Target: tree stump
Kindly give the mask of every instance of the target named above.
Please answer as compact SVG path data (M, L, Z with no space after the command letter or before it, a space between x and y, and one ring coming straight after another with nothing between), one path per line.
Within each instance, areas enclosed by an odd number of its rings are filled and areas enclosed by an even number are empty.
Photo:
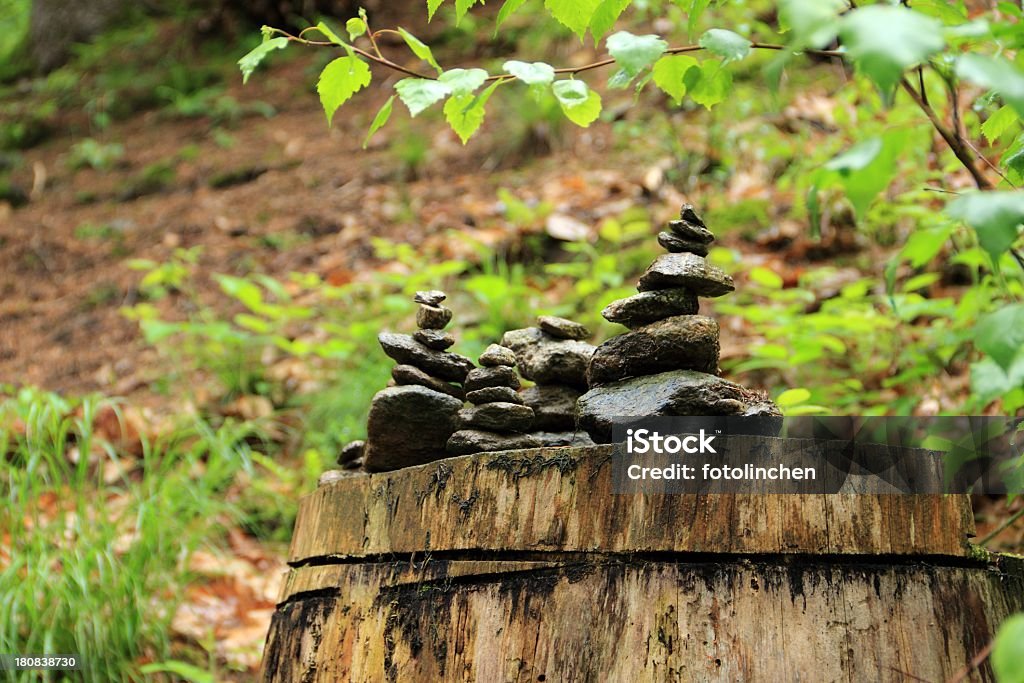
M290 552L290 570L268 636L262 668L263 681L903 681L945 681L969 666L1007 615L1024 608L1024 571L1019 561L991 558L968 545L974 524L966 495L616 495L612 489L611 446L514 451L461 457L389 473L356 474L322 487L302 500ZM992 680L991 671L983 663L966 680Z

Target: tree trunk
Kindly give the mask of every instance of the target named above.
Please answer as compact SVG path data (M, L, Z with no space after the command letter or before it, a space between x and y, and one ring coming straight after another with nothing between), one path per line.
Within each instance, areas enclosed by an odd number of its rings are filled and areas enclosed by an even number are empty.
M113 25L134 4L125 0L91 0L84 2L77 0L32 0L29 34L29 53L33 66L38 72L45 73L63 64L68 58L72 44L86 41Z
M626 681L753 680L757 681L946 680L961 671L989 643L1001 619L1024 607L1024 573L1018 561L988 559L967 544L974 527L967 496L897 495L617 495L612 491L611 446L536 450L469 456L384 474L356 474L322 487L302 500L290 554L290 571L267 640L262 673L263 681ZM972 672L970 680L992 680L987 664Z

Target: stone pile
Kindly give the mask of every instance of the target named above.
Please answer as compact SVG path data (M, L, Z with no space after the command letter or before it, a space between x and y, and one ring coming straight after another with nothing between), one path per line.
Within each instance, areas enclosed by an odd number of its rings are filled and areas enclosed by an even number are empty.
M446 351L454 342L453 336L443 330L452 319L452 311L443 305L446 295L439 291L416 292L414 300L419 306L416 318L418 330L413 336L382 331L377 337L386 355L399 363L393 368L392 376L396 384L377 393L372 400L367 427L367 437L363 455L363 468L369 471L382 471L426 463L447 456L445 451L448 440L458 427L458 415L463 406L464 390L462 384L475 366L469 358Z
M612 302L601 313L608 321L626 326L631 331L609 339L595 350L585 374L590 389L577 403L577 423L598 443L610 442L612 418L619 417L686 415L779 415L778 409L766 397L717 377L719 356L719 326L713 318L698 315L698 297L718 297L735 290L732 277L704 260L715 237L690 205L683 205L679 219L669 222L669 231L659 233L658 242L668 253L658 257L640 278L637 295Z
M587 388L586 371L596 347L584 341L591 333L582 325L573 321L553 316L539 316L537 326L506 332L501 342L514 351L522 377L537 383L521 392L522 401L534 410L534 436L545 446L588 445L593 443L585 433L577 431L575 413L577 400Z
M518 391L521 382L515 371L516 356L511 349L492 343L478 359L480 367L469 372L464 383L465 397L473 405L458 412L458 431L452 434L447 443L447 452L452 455L463 455L481 452L533 448L541 445L540 441L526 433L534 424L534 410L525 405Z

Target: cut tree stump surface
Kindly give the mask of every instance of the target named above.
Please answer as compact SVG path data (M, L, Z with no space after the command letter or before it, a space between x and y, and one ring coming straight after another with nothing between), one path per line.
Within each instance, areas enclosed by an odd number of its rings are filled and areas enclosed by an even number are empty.
M773 681L948 680L988 644L1002 618L1024 607L1024 572L1018 562L973 552L967 540L974 532L968 497L929 495L616 495L611 486L611 446L517 451L466 456L387 473L353 475L324 486L302 500L290 552L291 566L267 640L262 673L264 681ZM970 674L967 680L991 680L987 664Z

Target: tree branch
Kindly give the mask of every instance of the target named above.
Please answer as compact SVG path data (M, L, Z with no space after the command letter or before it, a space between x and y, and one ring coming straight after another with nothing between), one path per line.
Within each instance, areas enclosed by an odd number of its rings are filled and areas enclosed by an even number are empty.
M964 167L968 170L978 188L982 190L991 190L995 187L988 179L975 165L973 156L962 138L950 131L940 119L934 110L913 87L905 77L901 79L901 85L927 117L935 129L944 140Z
M400 72L413 77L429 80L437 80L436 76L417 72L402 66L386 58L379 54L375 54L354 46L348 46L356 53L374 63ZM613 57L601 60L576 67L563 67L554 70L556 74L575 74L615 64ZM301 33L298 37L281 30L277 30L290 41L313 47L320 47L345 48L331 41L313 41L303 38ZM669 47L664 53L671 55L702 51L707 49L697 44ZM816 50L808 49L800 52L824 57L843 58L844 52L837 50ZM789 49L788 46L756 42L751 44L752 49L779 51ZM511 80L514 76L507 74L490 75L486 81ZM373 35L384 33L398 33L387 29L379 29ZM370 40L376 48L375 40Z
M972 177L979 190L991 190L995 187L974 163L975 154L990 167L998 171L993 164L977 151L963 136L959 124L959 111L954 112L955 127L952 131L944 124L928 101L924 91L923 74L919 68L918 75L922 90L918 93L904 76L901 80L901 86L927 117L931 123ZM350 49L371 62L413 77L428 80L437 80L436 75L424 74L395 63L381 54L375 39L376 34L392 31L382 28L369 36L376 54L354 46L342 46L330 41L313 41L279 30L288 40L309 46ZM576 67L555 68L555 73L573 75L614 64L615 60L611 57ZM707 49L698 44L669 47L664 53L671 55L701 51ZM844 59L846 55L842 50L822 50L806 49L802 53L824 57ZM752 42L751 49L780 51L791 49L787 46L769 43ZM505 81L515 79L510 73L488 76L487 81ZM954 108L958 110L958 103L953 95ZM850 2L851 7L856 7L855 2Z

